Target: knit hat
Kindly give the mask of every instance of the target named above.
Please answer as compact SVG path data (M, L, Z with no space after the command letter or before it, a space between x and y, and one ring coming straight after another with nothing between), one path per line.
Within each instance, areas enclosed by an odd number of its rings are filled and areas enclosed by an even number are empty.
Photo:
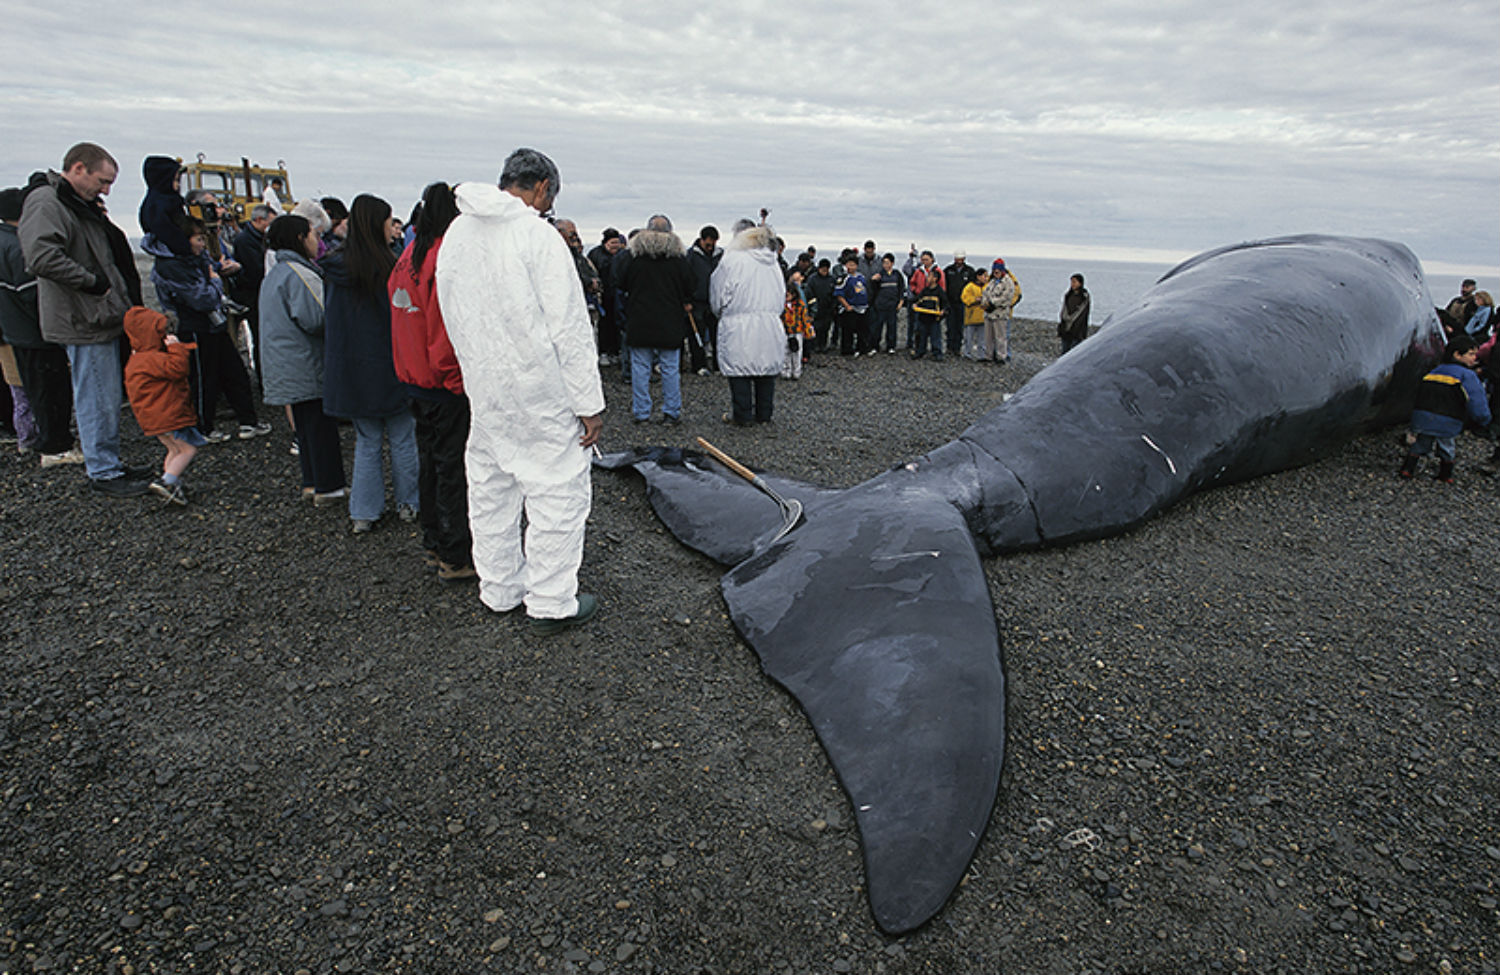
M12 223L19 222L22 210L23 193L20 188L12 187L0 191L0 218Z
M1001 272L1005 271L1006 267L1004 259L997 257L992 263L991 271L996 272Z

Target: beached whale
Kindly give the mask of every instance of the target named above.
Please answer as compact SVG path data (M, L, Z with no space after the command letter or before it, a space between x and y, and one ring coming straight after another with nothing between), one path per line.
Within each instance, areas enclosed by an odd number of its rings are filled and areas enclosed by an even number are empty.
M1364 429L1406 418L1417 382L1442 349L1442 333L1417 260L1405 246L1378 240L1301 235L1236 245L1204 253L1169 271L1153 288L952 442L852 488L834 491L768 475L771 486L804 506L805 522L775 542L784 514L771 499L696 452L654 447L608 456L599 466L635 469L645 476L653 509L680 541L729 566L720 586L736 627L771 676L795 696L811 720L852 803L862 840L871 908L881 929L898 934L922 925L940 909L962 877L993 809L1004 754L1005 684L997 627L980 556L1095 538L1126 531L1194 491L1307 463Z

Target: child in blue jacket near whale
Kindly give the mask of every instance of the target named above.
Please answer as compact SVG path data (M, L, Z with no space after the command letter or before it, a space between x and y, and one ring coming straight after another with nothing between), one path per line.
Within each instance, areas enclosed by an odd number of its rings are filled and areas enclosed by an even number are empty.
M1438 481L1452 484L1456 455L1456 439L1462 432L1467 421L1481 427L1490 423L1491 415L1483 388L1474 369L1478 360L1478 346L1467 334L1455 333L1445 348L1443 362L1424 377L1418 389L1408 436L1408 451L1399 473L1404 478L1414 478L1421 458L1436 450L1439 460Z

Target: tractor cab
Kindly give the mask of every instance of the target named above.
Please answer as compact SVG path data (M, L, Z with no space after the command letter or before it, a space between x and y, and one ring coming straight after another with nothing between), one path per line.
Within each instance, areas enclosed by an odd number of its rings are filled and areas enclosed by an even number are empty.
M256 205L262 203L266 188L279 179L278 195L284 212L290 212L295 201L284 160L278 160L275 167L256 166L243 156L239 165L210 163L205 161L205 154L199 153L196 162L183 165L182 191L185 195L196 188L212 191L232 213L236 221L245 223L249 218L251 209Z

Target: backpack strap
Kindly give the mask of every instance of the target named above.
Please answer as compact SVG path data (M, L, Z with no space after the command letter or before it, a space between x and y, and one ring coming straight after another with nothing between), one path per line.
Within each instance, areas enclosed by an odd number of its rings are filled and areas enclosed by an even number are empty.
M314 271L294 261L287 261L290 267L308 289L321 309L324 305L321 280Z

